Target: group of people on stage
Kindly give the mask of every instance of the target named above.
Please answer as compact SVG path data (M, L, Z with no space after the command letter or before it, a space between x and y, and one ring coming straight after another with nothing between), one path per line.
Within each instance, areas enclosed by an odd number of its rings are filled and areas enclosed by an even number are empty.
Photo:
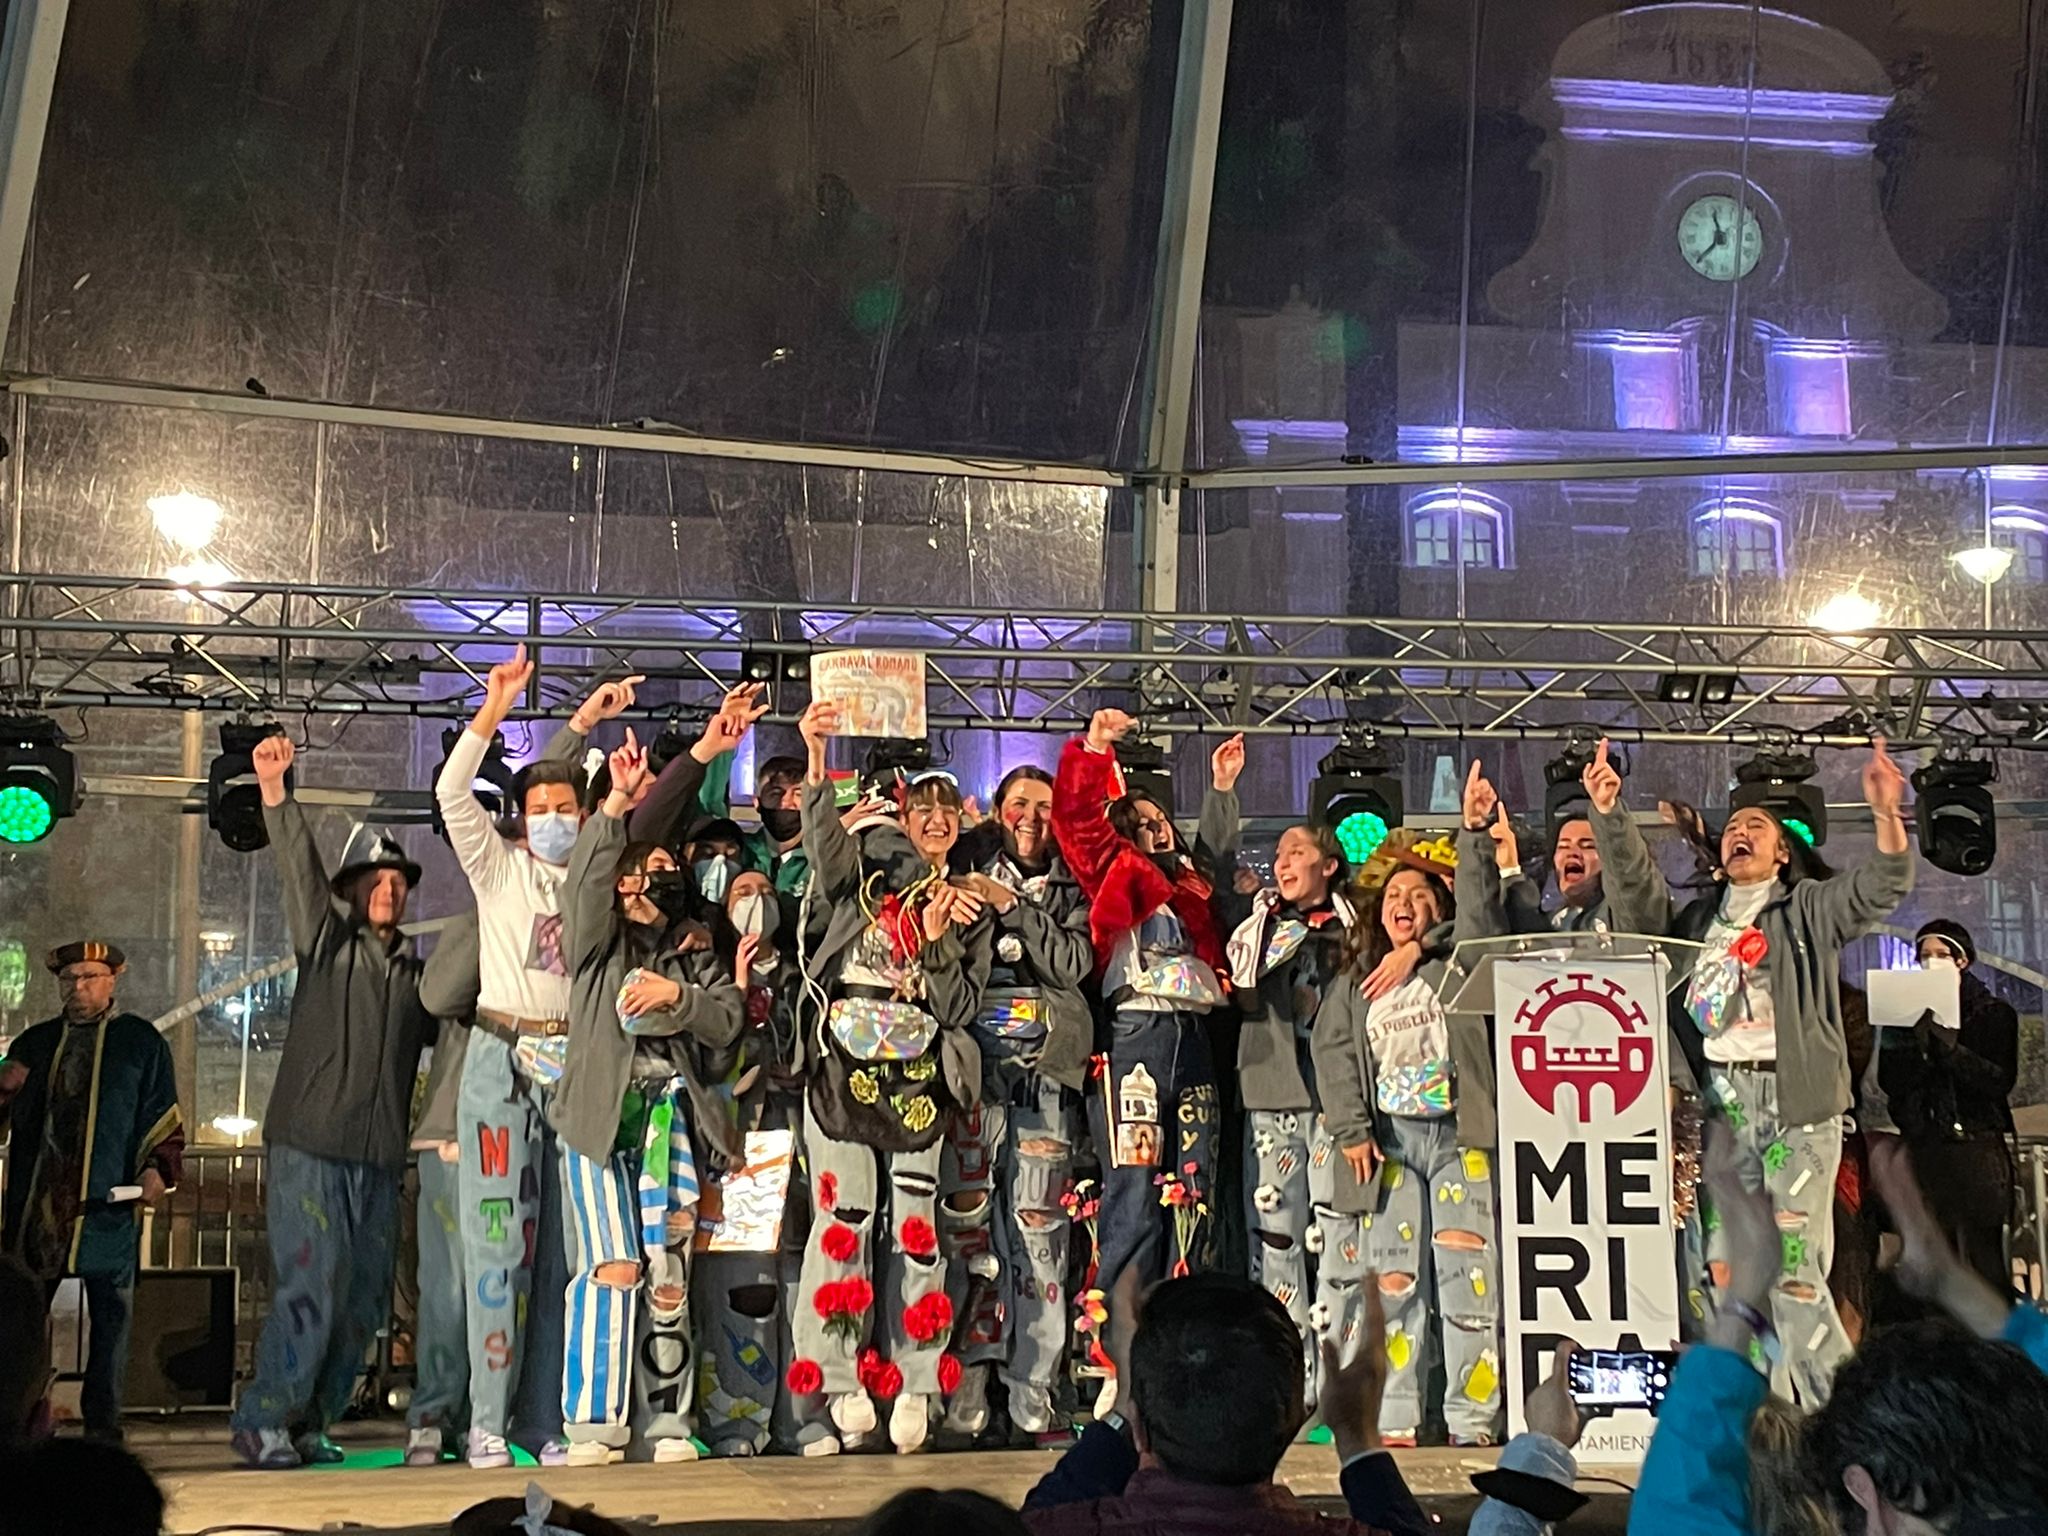
M1237 874L1242 736L1216 748L1192 843L1160 800L1126 786L1115 755L1132 717L1104 709L1047 772L1013 768L981 818L946 773L881 767L850 783L827 769L838 711L814 701L799 723L806 754L759 765L756 832L728 818L726 768L764 709L758 685L733 688L693 745L658 764L631 730L600 757L588 737L633 704L636 678L601 686L517 779L503 823L472 792L487 749L532 675L523 653L491 670L482 705L438 775L436 805L475 902L421 963L400 928L421 869L388 842L330 876L289 787L290 741L269 736L253 760L299 968L290 1031L265 1120L274 1298L233 1423L236 1451L266 1469L339 1458L329 1439L389 1301L403 1176L418 1150L419 1310L408 1464L507 1465L521 1432L542 1461L599 1466L637 1450L654 1460L970 1442L1002 1419L1025 1436L1066 1429L1078 1349L1104 1416L1119 1390L1101 1341L1118 1283L1211 1269L1241 1230L1243 1262L1302 1333L1306 1408L1316 1403L1325 1340L1342 1360L1364 1330L1368 1282L1384 1310L1389 1374L1379 1424L1389 1443L1494 1444L1504 1427L1491 1021L1447 1009L1441 982L1456 943L1507 933L1604 928L1696 940L1673 994L1671 1087L1728 1124L1786 1239L1770 1309L1742 1315L1802 1399L1818 1402L1849 1346L1828 1285L1844 1115L1857 1095L1838 976L1840 948L1892 912L1914 881L1899 772L1879 742L1862 772L1877 852L1837 877L1767 808L1729 816L1696 899L1674 900L1602 747L1583 775L1584 805L1554 830L1555 900L1526 877L1499 797L1474 764L1455 842L1398 830L1358 869L1328 828L1305 820L1280 835L1269 885L1245 891ZM18 1108L5 1241L52 1276L80 1156L50 1151L61 1116ZM121 1079L123 1114L146 1134L79 1178L88 1214L141 1167L176 1182L175 1110L144 1127L162 1094ZM25 1035L12 1060L59 1086L77 1064L71 999L120 957L91 944L60 951L69 1020ZM1710 1210L1690 1224L1704 1309L1720 1241ZM1948 924L1922 951L1967 966L1975 950ZM1941 1038L1920 1053L1948 1064L1989 1046Z

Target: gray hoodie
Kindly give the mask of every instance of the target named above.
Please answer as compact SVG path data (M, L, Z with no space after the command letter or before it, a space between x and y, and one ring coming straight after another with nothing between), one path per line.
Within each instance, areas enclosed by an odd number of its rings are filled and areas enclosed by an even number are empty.
M805 902L805 932L812 932L811 909L819 902L826 908L822 936L804 955L805 975L828 992L842 969L846 954L870 921L861 900L864 881L875 877L877 891L900 890L928 868L902 828L888 820L855 834L843 828L831 783L804 785L801 801L803 843L813 876ZM992 925L987 911L967 929L949 926L940 939L923 945L920 956L925 974L926 1007L941 1029L941 1063L948 1092L956 1104L966 1106L980 1102L981 1054L969 1027L977 1016L991 966ZM818 1028L819 1019L806 1018L805 1029Z
M548 1120L565 1144L595 1161L608 1157L616 1141L625 1091L632 1080L635 1049L667 1042L647 1037L682 1037L670 1051L691 1092L694 1127L702 1134L729 1138L730 1120L696 1068L691 1045L723 1050L737 1039L743 1027L744 1002L733 981L711 953L680 954L662 945L651 927L628 922L617 909L615 872L628 840L625 820L598 812L584 822L562 891L564 959L572 976L569 1042L564 1071L548 1103ZM641 1016L637 1035L625 1033L615 1004L628 972L636 968L655 971L680 985L682 993L672 1008Z
M1761 966L1776 1010L1778 1103L1782 1121L1795 1125L1821 1122L1844 1113L1853 1102L1852 1082L1839 994L1840 951L1845 944L1868 933L1903 901L1913 887L1916 865L1911 850L1896 854L1877 853L1857 868L1831 878L1781 886L1754 922L1768 943ZM1718 886L1679 910L1639 828L1625 808L1590 815L1603 866L1603 880L1616 929L1700 941L1711 927L1722 897ZM1681 987L1690 976L1689 951L1674 970L1674 987ZM1682 1001L1673 1002L1674 1014L1683 1013Z

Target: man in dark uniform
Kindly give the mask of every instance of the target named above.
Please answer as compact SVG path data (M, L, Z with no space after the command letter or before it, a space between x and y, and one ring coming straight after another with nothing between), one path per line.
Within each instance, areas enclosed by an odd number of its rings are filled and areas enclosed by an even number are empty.
M184 1136L169 1048L149 1020L114 1010L115 989L126 962L121 950L101 941L80 941L52 950L46 963L59 982L63 1013L24 1032L0 1066L0 1127L11 1125L11 1173L0 1218L0 1251L18 1257L52 1292L63 1278L81 1278L92 1327L81 1409L89 1436L120 1441L120 1397L126 1369L141 1208L162 1198L181 1176Z

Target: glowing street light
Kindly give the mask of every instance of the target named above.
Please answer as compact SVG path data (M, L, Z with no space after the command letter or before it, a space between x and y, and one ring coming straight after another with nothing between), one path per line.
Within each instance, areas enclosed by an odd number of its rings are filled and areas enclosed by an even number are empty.
M181 489L177 493L163 494L149 498L147 503L157 532L169 542L190 553L196 553L210 546L217 534L224 515L222 506L214 499Z
M2008 572L2015 558L2015 551L2009 547L1987 545L1959 550L1950 557L1964 573L1987 587L1998 581Z
M1884 615L1875 603L1859 592L1852 590L1835 594L1809 616L1808 625L1838 635L1855 635L1883 624Z

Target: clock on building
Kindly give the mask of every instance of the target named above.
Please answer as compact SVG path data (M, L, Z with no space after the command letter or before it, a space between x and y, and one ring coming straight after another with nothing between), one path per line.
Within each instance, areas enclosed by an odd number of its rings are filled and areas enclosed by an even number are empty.
M1711 194L1697 198L1685 207L1677 224L1677 239L1681 254L1694 271L1711 281L1730 281L1750 275L1762 255L1764 239L1760 223L1752 210L1726 194Z

